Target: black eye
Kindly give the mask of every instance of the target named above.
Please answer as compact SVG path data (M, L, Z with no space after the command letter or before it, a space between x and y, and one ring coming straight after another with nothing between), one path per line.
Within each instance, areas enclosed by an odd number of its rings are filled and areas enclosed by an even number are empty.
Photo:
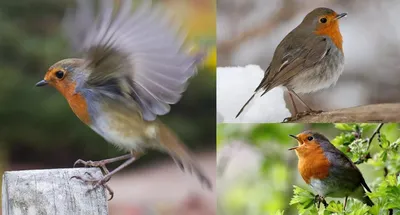
M307 139L308 141L312 141L313 139L313 137L312 136L308 136Z
M327 21L327 19L325 18L321 18L320 21L322 23L326 23Z
M64 76L64 72L62 71L57 71L55 74L55 75L58 79L62 79Z

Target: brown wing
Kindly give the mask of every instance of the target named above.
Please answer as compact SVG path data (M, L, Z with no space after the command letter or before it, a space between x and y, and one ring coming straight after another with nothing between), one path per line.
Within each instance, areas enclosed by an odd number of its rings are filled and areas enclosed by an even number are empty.
M307 70L322 60L325 56L329 48L328 42L325 40L327 39L322 36L318 37L312 37L312 39L308 39L301 41L296 41L297 47L286 46L286 47L282 45L278 50L276 50L274 58L261 83L257 88L257 90L265 90L264 94L271 89L278 86L283 85L286 83L297 74ZM280 44L286 44L284 41Z

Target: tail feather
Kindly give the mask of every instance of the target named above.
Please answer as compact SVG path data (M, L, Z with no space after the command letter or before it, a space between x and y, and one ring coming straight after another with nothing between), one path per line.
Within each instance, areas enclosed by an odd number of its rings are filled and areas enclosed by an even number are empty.
M181 170L185 172L185 170L196 175L200 182L204 186L211 191L212 188L212 184L210 180L206 175L192 154L187 148L171 130L164 125L160 123L160 143L170 155Z
M359 200L365 204L367 204L369 206L373 206L374 204L370 198L369 198L364 189L363 186L360 185L354 192L354 193L350 196ZM366 189L369 190L369 189L370 188Z
M364 196L364 199L363 197L362 202L366 204L371 207L374 205L374 204L370 198L368 196Z
M236 116L235 118L236 118L243 112L246 107L254 97L256 93L254 93L250 98L244 105L240 110Z

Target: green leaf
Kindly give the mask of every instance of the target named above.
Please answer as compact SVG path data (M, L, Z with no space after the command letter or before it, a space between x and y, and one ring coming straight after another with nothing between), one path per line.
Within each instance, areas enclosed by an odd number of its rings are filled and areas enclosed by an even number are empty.
M313 206L315 197L313 193L304 189L294 185L294 194L289 204L292 205L297 205L297 208L299 212L299 214L312 213L310 212L314 210L316 211L315 207L311 207Z
M384 163L387 159L387 151L385 150L384 152L383 150L379 157L383 160L381 161L384 161Z
M353 131L354 129L354 127L348 124L342 123L336 123L335 126L337 129L344 131Z
M356 205L359 206L354 210L353 210L348 214L351 215L364 215L368 214L369 208L367 205L363 204L360 206Z
M342 203L338 202L340 201L337 202L331 201L326 209L328 211L338 213L342 213L343 211L343 207Z
M387 139L386 136L387 135L381 134L380 137L380 144L381 148L386 149L389 147L390 143Z

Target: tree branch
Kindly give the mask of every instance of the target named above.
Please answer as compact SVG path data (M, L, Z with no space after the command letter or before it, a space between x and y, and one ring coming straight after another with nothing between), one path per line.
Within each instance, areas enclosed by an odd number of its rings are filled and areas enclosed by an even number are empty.
M286 121L292 123L334 123L341 122L339 123L370 122L393 122L400 121L400 103L389 103L387 104L377 104L361 106L349 108L340 109L331 111L324 112L317 114L307 115L294 120Z

